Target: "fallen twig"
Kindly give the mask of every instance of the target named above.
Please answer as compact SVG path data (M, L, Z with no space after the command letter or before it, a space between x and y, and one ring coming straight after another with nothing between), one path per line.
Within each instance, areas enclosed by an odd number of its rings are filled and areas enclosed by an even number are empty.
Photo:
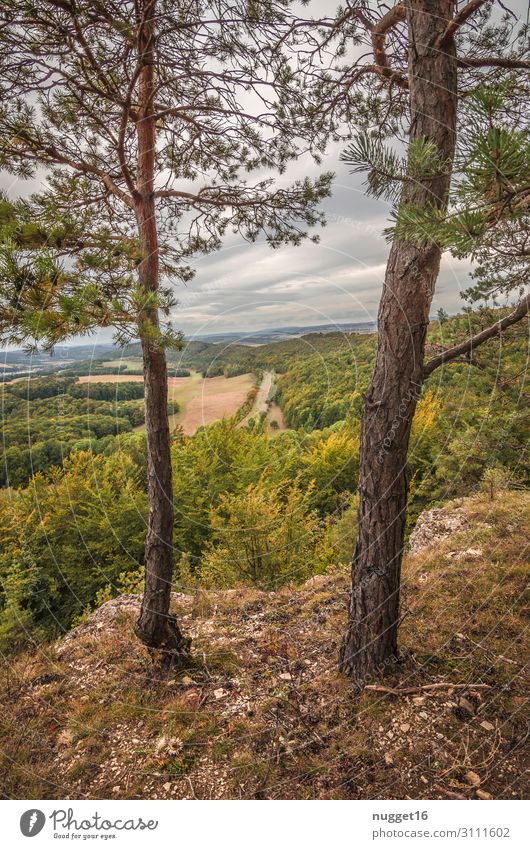
M407 695L423 691L438 689L491 689L490 685L480 683L476 684L456 684L448 682L441 682L437 683L399 689L397 689L376 684L368 685L364 689L372 691L386 693L398 696Z
M437 784L433 785L434 789L441 793L449 798L462 800L466 800L468 798L461 794L448 790L441 785Z

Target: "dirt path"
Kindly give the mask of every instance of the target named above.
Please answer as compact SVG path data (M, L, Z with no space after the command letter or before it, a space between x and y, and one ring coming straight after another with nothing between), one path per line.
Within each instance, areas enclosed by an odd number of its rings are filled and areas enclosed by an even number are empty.
M266 372L264 375L258 391L254 407L252 413L255 415L259 415L262 413L266 413L268 409L268 400L274 378L274 372Z
M271 429L271 434L286 429L286 426L282 410L274 401L269 407L268 418L269 425L270 424L275 421L278 426L277 428Z
M276 403L269 404L268 400L272 389L275 378L275 374L272 370L264 373L263 378L259 387L254 405L249 413L238 425L238 427L246 426L251 418L258 419L262 413L266 415L268 426L273 419L278 426L275 430L276 432L285 429L285 424L281 410Z

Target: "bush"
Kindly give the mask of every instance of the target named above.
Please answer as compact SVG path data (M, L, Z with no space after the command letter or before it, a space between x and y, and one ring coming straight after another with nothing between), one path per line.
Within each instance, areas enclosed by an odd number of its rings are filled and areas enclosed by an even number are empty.
M312 574L321 524L315 512L310 509L308 503L312 486L306 493L299 490L297 481L291 488L279 486L268 487L262 482L248 486L241 494L221 496L218 508L210 513L213 536L204 556L200 572L201 584L207 588L221 588L245 585L273 589L289 581L301 582Z

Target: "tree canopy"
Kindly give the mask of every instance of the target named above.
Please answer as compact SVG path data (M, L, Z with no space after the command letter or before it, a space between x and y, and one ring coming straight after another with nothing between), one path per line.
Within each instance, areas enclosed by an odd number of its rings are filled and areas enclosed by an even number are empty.
M45 172L47 185L11 210L2 206L3 244L0 271L0 331L2 340L13 343L37 340L47 348L71 335L86 333L102 326L115 326L121 341L141 333L158 333L145 319L150 305L156 302L167 315L176 302L170 283L190 281L193 255L217 250L225 233L233 231L252 241L262 234L274 248L286 241L298 243L321 218L317 202L329 192L330 175L285 185L274 184L273 172L283 171L297 151L295 124L283 117L281 105L290 71L284 56L262 47L272 37L285 4L277 3L271 16L258 16L244 3L194 1L182 16L172 0L157 3L158 29L152 47L157 79L153 110L157 140L153 153L155 176L154 188L163 285L158 293L145 293L134 276L144 250L137 237L135 204L138 198L139 79L144 60L137 44L150 3L102 3L47 0L37 6L28 0L8 0L1 11L0 167L24 181ZM179 340L167 325L158 341L175 342ZM23 249L42 248L36 255Z

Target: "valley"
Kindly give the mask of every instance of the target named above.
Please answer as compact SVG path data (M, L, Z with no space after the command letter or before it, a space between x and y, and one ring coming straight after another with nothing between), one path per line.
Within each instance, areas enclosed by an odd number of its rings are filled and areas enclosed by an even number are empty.
M198 427L205 426L225 417L231 418L243 406L254 383L253 375L245 374L227 378L220 376L209 378L203 378L200 372L194 371L187 377L168 377L168 392L170 409L176 405L179 411L170 413L170 429L180 426L184 434L189 436L194 434ZM143 383L143 376L131 365L132 374L126 370L114 375L87 375L79 377L79 384L111 383ZM140 424L135 429L143 431L144 425ZM105 367L112 367L113 363L106 363Z

